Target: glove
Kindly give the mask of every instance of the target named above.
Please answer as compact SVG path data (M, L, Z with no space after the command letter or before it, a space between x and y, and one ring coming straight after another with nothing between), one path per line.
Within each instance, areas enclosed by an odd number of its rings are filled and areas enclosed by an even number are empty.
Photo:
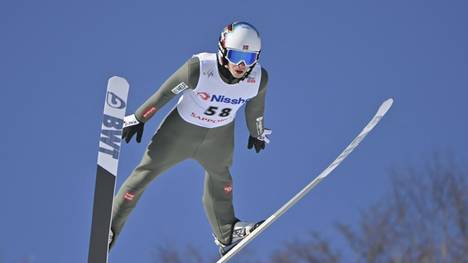
M272 132L272 130L268 129L264 129L263 133L259 136L255 138L256 137L249 136L248 145L248 149L252 149L255 145L255 151L258 153L263 149L265 148L265 143L269 143L270 141L267 135L270 135Z
M124 119L124 123L122 137L128 144L129 142L135 133L137 134L136 139L137 143L140 143L143 134L144 128L144 123L139 121L138 120L134 114L127 116Z

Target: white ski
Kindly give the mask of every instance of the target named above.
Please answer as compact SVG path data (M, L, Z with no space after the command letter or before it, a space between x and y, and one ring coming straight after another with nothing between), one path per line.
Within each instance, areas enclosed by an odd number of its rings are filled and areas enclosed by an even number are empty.
M92 221L88 263L107 263L108 255L108 238L111 222L111 216L119 156L121 144L122 131L126 109L129 86L128 82L123 78L115 76L109 79L107 88L99 147L96 180Z
M243 240L217 261L217 263L221 263L226 262L236 254L251 241L268 227L282 215L300 200L312 189L334 170L360 143L379 122L391 107L393 103L393 99L391 98L381 104L376 114L360 133L332 163L320 174L314 179L310 183L267 219L257 228Z

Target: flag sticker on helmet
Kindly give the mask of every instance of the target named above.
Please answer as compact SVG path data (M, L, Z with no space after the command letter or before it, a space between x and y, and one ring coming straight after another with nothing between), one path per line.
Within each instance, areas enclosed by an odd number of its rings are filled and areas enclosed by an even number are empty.
M171 90L174 94L178 94L188 88L189 88L188 85L183 82L180 83L175 87Z
M249 45L243 45L243 50L248 50L249 49Z

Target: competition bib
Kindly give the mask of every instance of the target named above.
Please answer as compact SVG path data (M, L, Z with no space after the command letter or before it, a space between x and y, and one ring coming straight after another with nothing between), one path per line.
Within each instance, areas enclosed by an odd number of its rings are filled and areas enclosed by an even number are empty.
M236 84L227 84L220 77L217 66L217 56L213 53L202 53L197 55L200 61L200 75L198 83L195 89L186 89L178 102L177 109L181 117L186 121L195 125L210 128L222 126L227 124L233 121L239 108L249 100L257 95L260 83L261 73L261 66L257 64L246 79Z

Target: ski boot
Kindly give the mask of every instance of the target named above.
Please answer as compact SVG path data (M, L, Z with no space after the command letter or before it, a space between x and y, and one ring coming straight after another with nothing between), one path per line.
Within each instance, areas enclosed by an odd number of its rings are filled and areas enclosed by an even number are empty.
M252 222L246 222L238 221L234 224L232 233L231 238L231 243L227 245L222 243L215 237L215 242L217 246L218 244L219 250L219 252L221 257L225 255L227 253L234 247L243 239L252 232L261 224L265 221L263 220L261 221L256 223Z
M114 234L111 228L109 231L108 246L110 248L108 248L110 252L110 250L113 244Z

